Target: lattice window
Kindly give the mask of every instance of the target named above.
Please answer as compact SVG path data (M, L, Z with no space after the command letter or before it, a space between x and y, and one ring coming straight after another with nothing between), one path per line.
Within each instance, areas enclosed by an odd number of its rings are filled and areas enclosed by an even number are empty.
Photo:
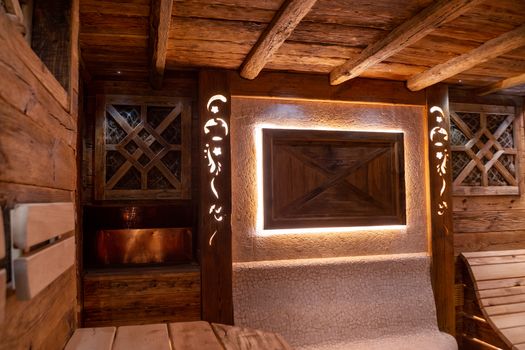
M514 107L467 104L451 104L451 138L453 181L453 192L457 195L519 195L519 189L518 152L517 148L519 133L519 127Z
M98 96L98 111L96 131L97 135L96 167L97 169L95 195L97 199L116 199L189 198L191 186L191 168L190 164L191 150L191 117L190 102L182 99L136 98L125 98L117 96Z

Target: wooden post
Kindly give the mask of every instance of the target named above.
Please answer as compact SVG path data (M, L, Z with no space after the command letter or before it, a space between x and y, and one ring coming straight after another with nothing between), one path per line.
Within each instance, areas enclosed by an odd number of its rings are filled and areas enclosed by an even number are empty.
M202 317L204 321L233 324L232 280L231 217L231 172L229 127L230 123L231 101L227 73L218 71L201 71L199 77L199 93L201 168L200 207L200 227L201 273Z
M455 335L455 324L454 285L455 281L452 212L452 177L450 139L450 122L449 111L448 88L445 84L427 88L427 104L429 151L430 181L431 219L432 282L436 303L439 330Z

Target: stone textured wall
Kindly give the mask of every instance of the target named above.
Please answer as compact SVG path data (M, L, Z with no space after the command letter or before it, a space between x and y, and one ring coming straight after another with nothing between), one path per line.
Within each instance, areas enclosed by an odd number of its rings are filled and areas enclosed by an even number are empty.
M292 259L424 252L428 251L428 192L425 135L426 125L423 107L411 106L302 101L278 99L234 98L232 102L231 134L232 154L232 208L233 262L265 260ZM319 128L339 130L366 131L388 130L404 132L405 148L405 176L407 200L407 227L384 229L361 229L338 232L332 229L328 231L269 234L257 226L257 201L256 129L262 127L298 128L308 129Z

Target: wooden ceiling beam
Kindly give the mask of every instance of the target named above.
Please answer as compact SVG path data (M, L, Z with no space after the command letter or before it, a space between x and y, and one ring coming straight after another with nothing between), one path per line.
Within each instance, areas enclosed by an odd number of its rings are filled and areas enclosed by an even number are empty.
M511 88L525 83L525 73L515 76L497 82L479 89L475 92L480 96L484 96L500 90Z
M440 0L427 7L416 15L397 27L383 39L369 46L363 50L357 59L348 61L342 65L333 69L330 74L330 84L337 85L356 77L372 66L385 60L405 48L416 42L427 35L439 26L456 18L484 0Z
M407 82L407 87L413 91L418 91L442 81L476 66L484 62L497 57L520 47L525 46L525 24L517 28L500 36L488 41L477 48L433 67L410 78Z
M315 0L285 0L277 13L261 35L256 43L252 48L241 66L241 70L240 74L242 77L250 80L256 78L260 72L273 55L281 46L284 42L292 33L295 28L306 15L317 1Z
M165 69L166 61L168 40L173 6L173 0L152 0L150 18L150 56L151 60L150 71L150 81L153 88L158 89L161 87Z

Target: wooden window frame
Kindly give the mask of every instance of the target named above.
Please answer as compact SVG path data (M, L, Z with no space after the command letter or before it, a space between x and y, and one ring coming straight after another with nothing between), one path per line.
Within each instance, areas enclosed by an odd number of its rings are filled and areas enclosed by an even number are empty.
M460 175L453 179L453 195L458 196L479 196L502 195L520 195L520 170L521 135L520 131L523 127L521 118L519 117L518 110L513 106L505 106L481 104L459 103L450 103L451 124L453 122L464 135L466 133L462 130L466 128L474 135L465 135L469 141L463 145L451 145L452 152L465 152L466 149L470 150L469 155L471 158L470 163L476 163L475 167L486 169L482 171L482 181L481 185L477 186L462 185L458 180L462 173L468 165L462 168ZM487 135L481 132L487 128L485 114L492 114L513 115L513 119L509 122L513 125L513 141L514 147L507 149L503 149L489 130ZM510 154L514 156L515 175L509 173L505 176L496 167L502 167L506 169L499 161L491 162L483 162L484 155L478 157L479 152L483 154L488 153L496 155L490 151L494 147L502 154ZM456 112L475 113L480 114L480 130L474 131L464 124ZM489 185L487 175L483 174L488 172L494 166L500 175L505 177L509 185L505 186ZM484 153L482 147L490 141L495 142L495 146L491 146L488 151ZM476 145L479 150L475 154L471 149L472 145ZM488 141L484 142L479 139L484 135L488 137ZM475 155L475 159L471 157Z
M117 95L97 95L97 104L95 128L95 200L124 200L133 199L137 200L160 199L191 199L191 123L192 115L191 109L192 103L190 98L155 97L129 96ZM181 155L181 172L180 187L172 189L149 189L145 188L125 190L123 189L113 189L106 187L106 145L105 141L106 121L106 109L108 105L134 105L141 106L141 121L145 120L148 106L163 107L175 107L180 104L181 111L180 113L181 119L181 143L180 147ZM161 162L161 158L152 161L157 162ZM151 143L156 142L154 138Z

